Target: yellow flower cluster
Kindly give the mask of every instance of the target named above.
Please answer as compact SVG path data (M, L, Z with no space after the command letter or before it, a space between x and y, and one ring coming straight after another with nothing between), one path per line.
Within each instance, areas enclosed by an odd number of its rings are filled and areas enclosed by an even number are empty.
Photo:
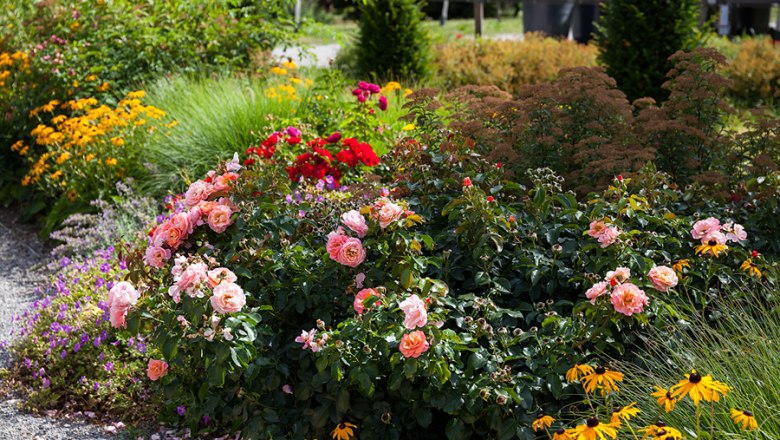
M156 124L147 121L159 121L165 117L165 112L155 107L142 104L145 94L142 90L130 93L114 107L99 103L95 98L84 98L63 102L53 100L31 111L31 117L45 113L55 114L48 124L41 123L31 131L34 144L46 150L36 157L29 157L30 169L22 181L23 186L39 184L51 192L60 193L69 185L68 198L75 199L78 195L74 188L85 188L95 184L113 185L125 173L119 163L129 159L133 152L125 147L128 141L136 136L153 132ZM12 150L23 156L29 156L31 147L20 141L12 145ZM173 121L165 125L170 128L176 125Z
M285 77L284 82L270 86L264 91L267 98L275 100L279 102L292 101L300 101L299 91L298 87L309 88L313 82L311 79L302 79L297 76L292 75L292 71L297 70L297 65L291 61L285 61L279 66L275 66L270 69L271 74Z
M13 71L21 71L29 69L29 59L26 53L22 52L6 53L0 53L0 87L5 87L7 79L10 77Z

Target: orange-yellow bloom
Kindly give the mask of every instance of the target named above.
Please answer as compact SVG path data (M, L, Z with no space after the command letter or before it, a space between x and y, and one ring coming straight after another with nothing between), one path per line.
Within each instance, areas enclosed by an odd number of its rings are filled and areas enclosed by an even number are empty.
M686 374L685 378L670 388L671 395L679 400L683 399L688 394L696 407L702 399L706 402L719 401L720 397L725 395L729 389L728 385L722 383L714 380L710 375L703 376L694 369L691 374Z
M539 413L537 417L532 424L532 428L535 432L539 430L544 430L550 427L555 420L555 419L550 416Z
M624 373L613 371L601 366L597 366L592 373L587 375L582 378L582 383L586 392L589 393L593 393L597 388L601 389L602 393L620 391L615 382L618 381L623 381Z
M746 430L752 431L758 428L757 422L754 416L749 410L744 410L731 409L731 418L737 425L742 424L741 429Z
M670 412L674 409L677 399L672 396L671 392L663 388L656 386L656 391L650 395L656 398L658 404L664 407L665 412Z

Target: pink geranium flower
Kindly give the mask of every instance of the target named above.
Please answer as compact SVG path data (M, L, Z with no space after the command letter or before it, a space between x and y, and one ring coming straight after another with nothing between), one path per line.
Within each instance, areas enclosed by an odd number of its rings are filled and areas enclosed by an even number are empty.
M636 313L642 313L648 302L648 298L644 291L640 289L632 283L625 283L613 289L611 296L611 301L616 311L627 316L631 316Z
M399 347L399 349L405 358L416 358L428 350L429 344L424 333L418 330L419 331L414 331L404 335L401 340Z
M410 297L400 303L399 306L404 313L405 314L404 325L407 329L414 329L417 327L424 327L427 323L427 312L425 308L425 303L416 295L411 295Z

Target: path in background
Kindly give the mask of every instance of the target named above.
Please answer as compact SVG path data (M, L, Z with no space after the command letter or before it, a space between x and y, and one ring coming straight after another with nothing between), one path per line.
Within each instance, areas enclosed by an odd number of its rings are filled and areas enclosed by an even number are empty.
M45 276L38 268L46 259L46 250L38 238L35 229L19 224L16 220L17 214L11 209L0 211L0 341L8 340L12 326L12 317L20 313L37 298L34 293L35 287L45 280ZM57 419L50 417L36 416L19 410L20 399L12 397L0 397L0 440L81 440L116 439L115 435L108 433L104 428L78 420ZM6 368L10 360L5 350L0 350L0 368Z

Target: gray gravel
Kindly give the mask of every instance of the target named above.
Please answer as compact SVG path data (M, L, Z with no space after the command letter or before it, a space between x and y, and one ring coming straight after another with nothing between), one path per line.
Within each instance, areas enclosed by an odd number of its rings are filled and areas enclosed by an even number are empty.
M35 299L34 288L45 279L45 275L37 268L45 261L47 251L39 240L35 229L18 223L14 212L7 210L0 210L0 340L8 340L12 325L12 317L20 312ZM0 440L40 440L115 439L119 437L107 431L105 427L88 423L81 419L64 419L32 415L19 409L20 399L14 396L0 396ZM0 350L0 368L7 367L9 360L4 350Z

